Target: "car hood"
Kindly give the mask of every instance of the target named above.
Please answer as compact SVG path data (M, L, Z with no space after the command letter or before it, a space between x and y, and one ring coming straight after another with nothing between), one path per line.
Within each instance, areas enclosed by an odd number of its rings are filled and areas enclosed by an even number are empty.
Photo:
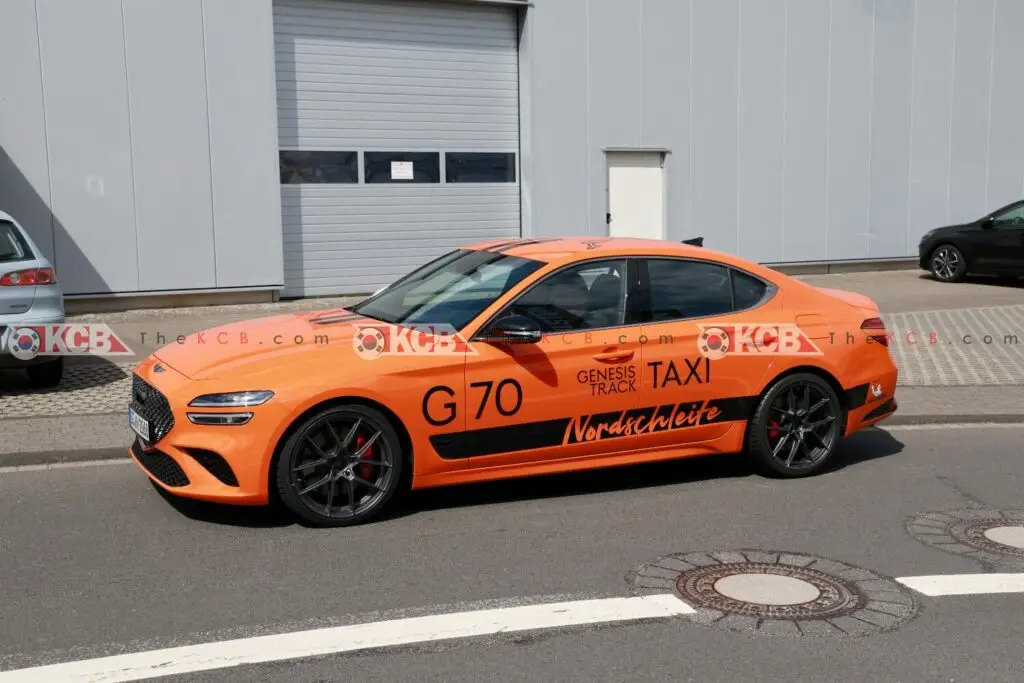
M250 377L272 367L279 373L292 363L308 363L312 356L329 354L335 361L355 355L352 339L362 325L375 324L373 320L359 316L345 309L334 309L329 311L305 312L247 320L213 327L177 340L157 350L154 357L190 379L203 380L240 376Z

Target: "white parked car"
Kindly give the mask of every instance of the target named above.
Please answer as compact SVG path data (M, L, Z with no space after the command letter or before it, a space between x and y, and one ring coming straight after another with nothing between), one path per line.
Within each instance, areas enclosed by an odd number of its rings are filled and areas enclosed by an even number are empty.
M18 222L10 215L0 211L0 369L25 369L32 385L38 389L58 386L63 378L64 357L40 356L24 359L11 353L12 346L19 340L13 339L11 332L23 326L61 324L65 322L64 299L52 265Z

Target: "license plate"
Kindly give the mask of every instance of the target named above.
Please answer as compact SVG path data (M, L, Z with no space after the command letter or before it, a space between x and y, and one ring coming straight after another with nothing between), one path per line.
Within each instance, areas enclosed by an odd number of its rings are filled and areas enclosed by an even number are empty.
M144 440L148 442L150 438L150 429L148 421L136 413L133 409L129 407L129 426L134 431Z

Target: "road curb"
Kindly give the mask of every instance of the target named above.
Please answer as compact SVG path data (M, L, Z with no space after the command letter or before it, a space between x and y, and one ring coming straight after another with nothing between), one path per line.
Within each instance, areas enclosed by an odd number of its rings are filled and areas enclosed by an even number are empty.
M888 426L903 426L953 424L1009 424L1024 423L1024 414L927 414L901 414L897 413L877 424L881 428Z
M0 454L0 469L116 460L129 460L128 443L107 448L95 448L79 450L59 450L9 454ZM1024 424L1024 413L1019 414L945 414L895 415L877 424L877 428L883 429L887 426L919 426L953 424L977 425L990 424Z

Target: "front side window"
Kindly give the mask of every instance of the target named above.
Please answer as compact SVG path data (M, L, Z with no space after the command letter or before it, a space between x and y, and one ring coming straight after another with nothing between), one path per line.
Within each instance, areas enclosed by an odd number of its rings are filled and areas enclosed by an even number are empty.
M523 315L537 322L542 333L564 333L604 328L622 325L624 321L627 277L626 260L607 260L576 265L553 274L525 292L510 305L503 315Z
M649 309L647 317L651 322L659 322L704 317L726 314L733 310L733 296L729 267L706 262L668 259L651 259L647 264L649 283Z
M1024 225L1024 204L1006 210L994 216L994 225L998 227L1007 226L1020 226Z
M7 262L14 262L28 260L34 258L27 243L13 223L6 221L0 221L0 263Z
M369 318L400 325L426 325L449 326L459 331L508 291L542 266L542 262L487 251L457 250L437 259L414 271L374 296L350 309Z

